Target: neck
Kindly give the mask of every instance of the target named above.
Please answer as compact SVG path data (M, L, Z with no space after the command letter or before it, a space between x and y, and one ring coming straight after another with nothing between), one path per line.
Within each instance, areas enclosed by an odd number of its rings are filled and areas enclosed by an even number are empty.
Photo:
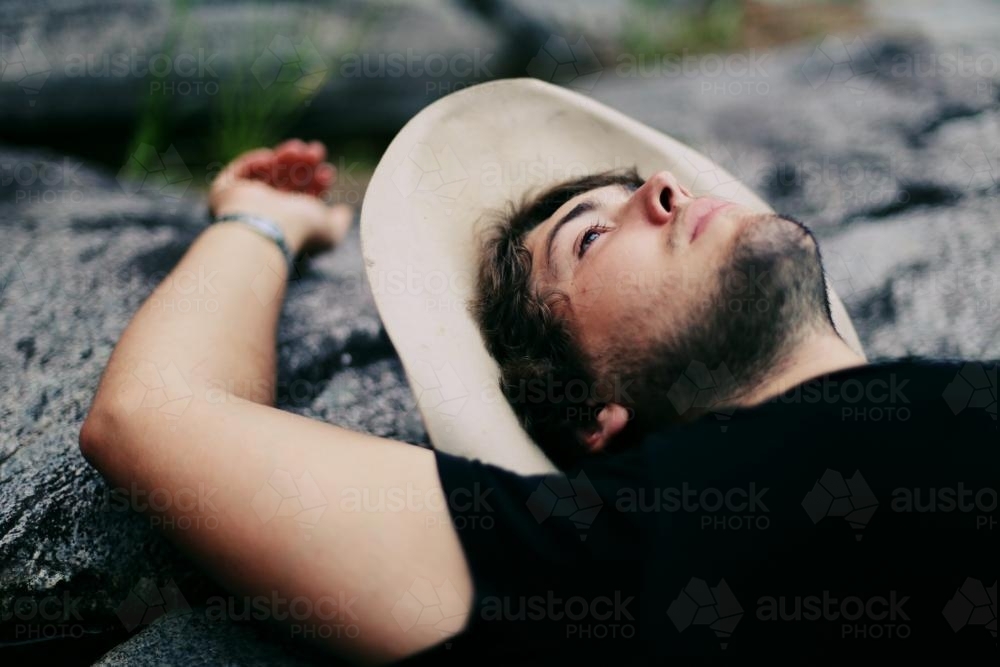
M802 337L777 363L774 370L750 391L741 395L736 403L742 407L748 407L765 402L813 378L845 369L866 365L866 359L850 348L835 331L829 328L819 332L812 332Z

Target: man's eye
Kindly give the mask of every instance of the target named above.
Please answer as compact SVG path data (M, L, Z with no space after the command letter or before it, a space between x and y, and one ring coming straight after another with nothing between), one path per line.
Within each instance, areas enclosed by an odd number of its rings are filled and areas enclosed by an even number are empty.
M583 234L580 239L577 252L578 258L582 258L591 245L601 234L609 229L609 227L602 225L596 225L588 228Z

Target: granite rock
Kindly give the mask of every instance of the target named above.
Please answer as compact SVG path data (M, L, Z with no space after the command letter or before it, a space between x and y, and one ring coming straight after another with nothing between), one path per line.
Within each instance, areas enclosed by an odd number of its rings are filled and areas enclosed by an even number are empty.
M303 664L316 658L286 635L248 622L208 620L203 603L219 590L141 517L109 506L107 485L79 454L76 438L109 354L131 316L204 226L207 214L199 183L174 200L127 194L113 171L45 150L0 148L5 175L0 188L0 593L0 642L14 643L27 661L47 656L103 664ZM765 53L755 79L698 61L690 76L656 72L633 76L609 63L591 95L699 148L766 197L778 209L810 224L821 241L830 278L844 299L871 359L910 355L1000 358L1000 219L1000 80L995 69L963 76L906 69L948 55L997 55L997 34L969 31L931 38L926 31L890 31L837 37ZM347 427L424 445L428 442L411 394L365 282L356 229L337 252L308 259L294 275L280 322L278 407ZM147 587L179 589L188 602L184 610L137 624L123 621L126 600ZM73 611L68 620L48 621L31 612L31 603L52 598ZM855 54L847 70L862 78L825 75L823 56L835 62L838 52Z

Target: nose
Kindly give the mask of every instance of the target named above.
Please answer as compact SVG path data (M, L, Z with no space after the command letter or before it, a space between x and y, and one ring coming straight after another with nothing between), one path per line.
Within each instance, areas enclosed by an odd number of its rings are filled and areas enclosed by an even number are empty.
M689 203L692 199L692 193L681 185L670 171L660 171L651 176L633 195L633 200L642 210L649 222L657 225L668 224L676 218L678 211Z

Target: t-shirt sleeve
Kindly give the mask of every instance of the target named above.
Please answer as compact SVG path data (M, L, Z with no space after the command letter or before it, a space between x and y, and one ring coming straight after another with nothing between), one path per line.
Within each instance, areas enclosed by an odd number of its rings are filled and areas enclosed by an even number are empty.
M559 646L580 633L588 634L588 644L597 649L615 641L614 633L626 633L634 639L636 617L639 613L645 536L635 514L616 512L614 494L625 484L642 481L633 456L617 456L613 464L600 458L583 468L564 473L525 476L491 465L439 452L436 454L439 474L455 528L467 557L475 589L474 602L465 636L474 639L480 653L486 645L502 653L515 635L519 653L529 646L540 649Z

